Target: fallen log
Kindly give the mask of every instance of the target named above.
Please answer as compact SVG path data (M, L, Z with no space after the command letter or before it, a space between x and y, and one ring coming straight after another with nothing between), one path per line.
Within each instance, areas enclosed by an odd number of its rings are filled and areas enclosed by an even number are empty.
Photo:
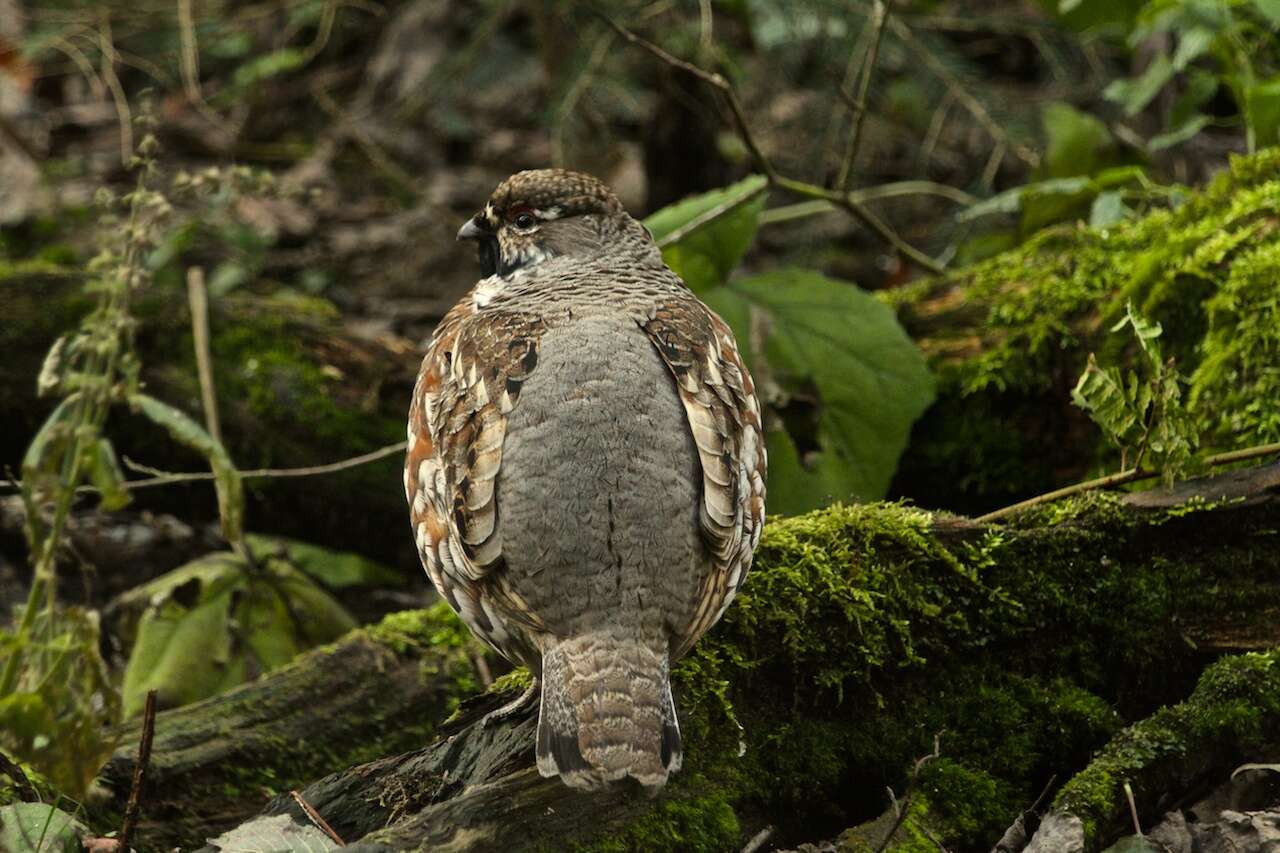
M335 644L315 649L282 668L211 699L158 714L142 817L137 830L139 849L158 850L196 843L255 813L270 796L328 772L429 742L463 697L483 689L475 664L481 648L441 602L429 609L392 614L376 625L354 631ZM131 783L141 722L136 720L121 729L121 744L99 778L109 797L108 804L95 810L95 826L116 827Z
M1063 780L1125 724L1186 696L1205 665L1227 650L1280 644L1280 549L1264 546L1280 525L1275 466L1255 470L1252 486L1235 484L1247 500L1190 500L1154 510L1109 494L1093 494L1025 511L1005 526L985 525L896 504L838 507L769 524L755 571L723 621L676 670L677 702L686 743L686 766L656 799L624 787L582 796L532 770L532 717L480 726L477 719L519 689L519 677L467 704L434 742L398 756L368 727L364 755L382 758L335 772L301 789L302 797L356 850L520 850L541 848L735 850L768 825L777 844L829 838L884 811L886 784L900 792L911 766L941 732L941 756L923 768L907 828L925 826L951 850L989 849L1008 824L1035 799L1053 774ZM250 774L278 794L261 814L232 830L252 838L287 826L312 826L287 790L306 781L277 758L279 741L258 739L240 748L251 696L271 706L256 713L255 724L292 730L295 756L357 746L358 730L340 728L349 712L315 698L360 691L360 712L406 718L374 667L334 674L322 654L312 654L274 676L206 704L159 714L155 754L162 767L176 720L190 732L223 733L225 756L188 764L191 779L226 772ZM209 812L176 785L158 784L170 809L203 814L180 833L140 832L142 843L196 843L237 822ZM120 780L128 766L126 741L109 775ZM236 835L223 836L205 850L237 850ZM441 701L460 694L444 688Z

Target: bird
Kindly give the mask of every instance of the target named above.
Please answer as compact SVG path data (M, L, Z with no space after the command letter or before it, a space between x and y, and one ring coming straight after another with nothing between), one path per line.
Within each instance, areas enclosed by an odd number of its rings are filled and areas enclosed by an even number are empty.
M534 679L525 695L490 717L538 710L535 749L538 772L587 791L629 779L654 794L682 764L683 748L671 685L671 667L721 618L748 574L765 518L766 451L756 390L732 331L666 264L649 228L629 215L608 186L589 174L555 168L517 172L499 184L480 211L462 225L457 239L476 241L481 277L437 324L421 366L410 405L404 480L412 529L424 569L442 598L476 636L514 664L527 666Z

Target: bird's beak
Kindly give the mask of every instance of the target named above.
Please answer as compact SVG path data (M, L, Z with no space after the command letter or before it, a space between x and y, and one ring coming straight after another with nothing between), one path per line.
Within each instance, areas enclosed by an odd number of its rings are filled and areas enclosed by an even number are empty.
M475 216L465 222L457 233L456 238L459 241L471 239L479 239L487 235L487 230L481 227L477 222Z

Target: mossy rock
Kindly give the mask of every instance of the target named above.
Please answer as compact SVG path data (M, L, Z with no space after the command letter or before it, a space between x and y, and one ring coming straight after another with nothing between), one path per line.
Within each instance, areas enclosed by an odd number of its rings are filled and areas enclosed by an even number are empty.
M1105 364L1127 364L1136 354L1130 334L1110 335L1109 330L1131 301L1141 314L1164 325L1164 354L1176 356L1179 370L1190 377L1189 404L1208 450L1227 450L1280 440L1280 374L1276 370L1280 345L1280 147L1232 160L1230 167L1202 191L1189 193L1179 206L1099 230L1068 224L1044 231L1020 247L963 270L886 295L940 377L937 403L917 424L891 491L931 505L974 514L1081 479L1093 466L1115 466L1115 452L1100 446L1100 432L1070 401L1070 392L1092 351Z

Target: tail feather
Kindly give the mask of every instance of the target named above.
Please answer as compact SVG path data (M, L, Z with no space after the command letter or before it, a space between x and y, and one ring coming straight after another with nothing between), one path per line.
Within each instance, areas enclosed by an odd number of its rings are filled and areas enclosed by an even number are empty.
M543 653L542 694L536 748L538 770L546 777L559 775L570 787L591 789L629 776L650 789L661 787L682 762L682 746L669 680L667 656L635 643L597 634L563 640Z

